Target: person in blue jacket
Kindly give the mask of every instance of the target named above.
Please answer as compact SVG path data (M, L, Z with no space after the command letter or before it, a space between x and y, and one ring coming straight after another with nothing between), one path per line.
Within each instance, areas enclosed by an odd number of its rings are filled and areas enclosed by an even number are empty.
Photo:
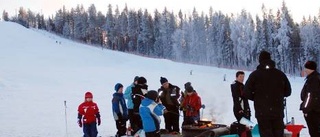
M132 98L132 90L137 84L139 77L140 76L135 76L134 79L133 83L129 85L126 89L124 93L124 97L127 101L128 115L129 120L130 124L131 127L133 125L132 121L133 123L133 111L134 113L133 108L134 106Z
M143 129L145 132L146 137L160 137L160 123L161 121L159 116L163 115L165 108L161 103L156 103L159 101L158 96L158 92L154 90L151 90L147 92L146 96L142 101L139 110L140 115L142 120L143 128Z
M115 91L117 91L113 94L112 105L113 114L116 124L117 130L116 137L120 137L121 136L126 135L126 122L128 119L128 112L125 100L123 96L123 86L121 83L117 83L115 86Z

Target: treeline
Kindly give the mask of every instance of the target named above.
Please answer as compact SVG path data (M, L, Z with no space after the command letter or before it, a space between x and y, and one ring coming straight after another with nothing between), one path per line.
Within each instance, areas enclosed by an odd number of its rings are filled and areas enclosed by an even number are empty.
M18 15L10 18L6 11L3 12L3 20L16 22L24 26L29 27L47 30L64 36L67 38L110 49L152 57L170 59L175 61L228 68L251 70L255 68L258 63L258 55L261 50L266 50L271 52L278 68L289 74L299 75L306 60L313 60L320 64L319 52L320 48L320 15L306 18L304 17L302 22L298 23L294 22L284 1L280 10L273 11L262 5L262 17L256 16L254 17L245 10L238 14L234 14L228 15L210 8L208 15L203 13L199 14L195 8L190 16L181 12L177 13L170 12L165 8L161 13L156 9L152 14L147 10L130 10L126 7L120 11L117 6L114 10L110 4L107 8L109 10L104 14L96 10L95 6L91 5L86 11L81 4L74 8L68 10L64 7L56 12L55 16L44 19L43 15L33 13L22 8L19 9Z

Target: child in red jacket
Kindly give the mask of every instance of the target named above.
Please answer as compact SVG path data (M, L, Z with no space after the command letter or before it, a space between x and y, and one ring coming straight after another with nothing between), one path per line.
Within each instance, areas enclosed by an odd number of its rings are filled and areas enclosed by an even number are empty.
M97 135L98 133L96 124L100 125L101 123L99 109L97 105L97 104L92 101L93 96L91 92L86 92L85 95L85 101L79 105L78 110L78 123L80 127L83 127L84 137L97 137Z
M192 86L191 85L187 87L186 88L187 96L185 98L182 104L182 107L186 110L186 114L184 118L183 125L190 125L195 124L197 123L195 122L200 120L200 116L199 111L201 107L201 99L198 95L194 90Z

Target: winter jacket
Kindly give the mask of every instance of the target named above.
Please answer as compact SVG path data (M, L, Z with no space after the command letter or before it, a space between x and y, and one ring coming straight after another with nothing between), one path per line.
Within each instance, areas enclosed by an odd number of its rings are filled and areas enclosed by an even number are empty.
M129 109L133 109L134 105L132 99L132 89L135 85L133 82L131 85L127 87L124 93L124 98L127 99L127 108Z
M92 101L88 102L86 101L82 103L81 103L78 108L78 118L82 120L84 124L89 124L95 122L96 122L97 117L98 118L100 118L99 109L97 105L97 104Z
M201 107L201 99L196 92L194 92L189 96L188 94L185 98L183 102L182 107L185 108L186 112L186 116L190 116L192 117L201 115L199 113L199 111Z
M163 115L165 107L161 104L158 104L154 101L148 98L146 98L142 100L141 105L139 111L142 120L143 126L143 128L145 132L150 132L159 131L160 124L161 120L159 116Z
M250 107L248 101L248 99L244 97L244 91L243 93L244 88L244 84L237 81L234 81L233 85L232 83L231 85L231 89L233 100L233 110L234 114L236 117L238 121L243 117L249 119L251 115ZM241 111L244 113L239 113Z
M147 85L143 85L140 84L136 85L136 86L132 88L132 95L131 95L133 102L133 106L134 104L133 109L136 114L137 113L139 112L139 108L141 103L141 100L144 99L145 94L146 95L148 87Z
M113 115L115 120L127 120L128 118L128 112L124 97L123 98L123 93L115 93L113 94L112 105Z
M303 112L303 113L307 113L311 111L320 112L320 74L316 71L314 71L306 77L306 81L303 88L301 92L301 100L303 101L300 106L300 110L304 111Z
M177 86L173 85L169 83L169 87L170 88L166 89L162 86L161 87L158 91L160 96L160 99L162 103L166 108L166 109L170 111L171 110L177 110L179 109L179 105L180 105L178 101L178 100L180 96L180 88Z
M291 95L291 87L287 77L283 72L275 68L275 62L271 60L265 60L260 63L256 70L251 73L245 85L244 90L244 96L249 99L254 101L255 115L257 119L275 119L284 117L284 98Z

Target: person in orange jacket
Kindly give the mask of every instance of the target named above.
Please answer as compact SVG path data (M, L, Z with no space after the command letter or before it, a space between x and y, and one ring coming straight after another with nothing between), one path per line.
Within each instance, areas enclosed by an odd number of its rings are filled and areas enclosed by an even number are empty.
M79 105L78 110L78 123L79 127L83 127L84 137L97 137L97 136L98 133L96 124L100 125L101 123L100 114L99 109L96 103L92 101L93 97L92 93L90 92L86 92L85 95L85 101Z
M187 95L184 100L182 106L186 111L186 114L183 123L183 125L190 125L195 124L200 120L200 116L199 111L201 107L201 99L195 91L191 85L187 87L186 86Z

